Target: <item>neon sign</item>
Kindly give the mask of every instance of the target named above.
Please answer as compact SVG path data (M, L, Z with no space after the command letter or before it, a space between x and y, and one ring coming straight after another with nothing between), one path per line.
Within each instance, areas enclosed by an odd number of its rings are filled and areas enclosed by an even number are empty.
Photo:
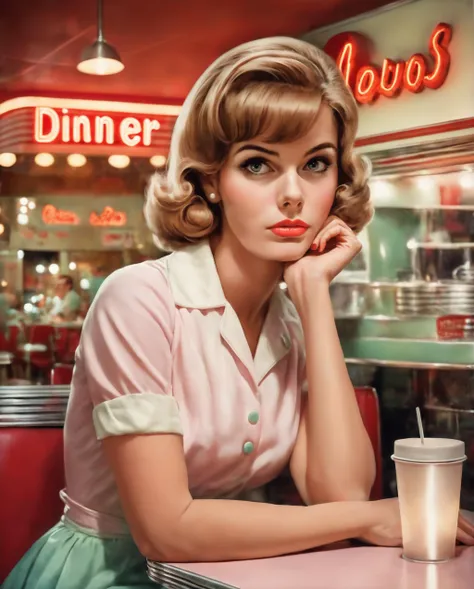
M78 225L80 221L76 213L70 211L58 209L52 205L48 204L43 207L41 216L44 223L50 225Z
M126 224L127 220L126 213L116 210L109 206L107 206L99 215L95 212L90 213L89 222L92 226L122 226Z
M105 114L101 112L87 112L65 108L57 109L47 106L36 106L34 120L34 141L43 144L90 145L115 145L128 147L143 146L151 146L154 132L158 131L161 125L157 119L148 117L137 113L133 116L126 114Z
M342 33L329 40L325 47L325 51L334 58L343 75L346 82L351 88L357 101L362 104L369 104L381 96L392 98L397 96L404 90L417 94L427 88L435 90L442 86L445 81L449 71L451 58L448 50L452 35L452 27L446 23L441 23L436 26L431 35L428 48L430 59L420 53L413 54L407 61L397 61L385 58L381 67L371 65L371 48L369 40L359 33Z

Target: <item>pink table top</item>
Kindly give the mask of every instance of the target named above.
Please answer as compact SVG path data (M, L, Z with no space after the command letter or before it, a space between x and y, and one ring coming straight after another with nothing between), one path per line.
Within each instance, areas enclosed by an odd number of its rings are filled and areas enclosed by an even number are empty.
M267 559L249 561L214 563L197 563L174 566L214 579L240 589L474 589L474 547L459 547L457 557L449 562L441 564L418 564L407 562L401 558L401 548L351 547L344 543L331 548L313 552Z

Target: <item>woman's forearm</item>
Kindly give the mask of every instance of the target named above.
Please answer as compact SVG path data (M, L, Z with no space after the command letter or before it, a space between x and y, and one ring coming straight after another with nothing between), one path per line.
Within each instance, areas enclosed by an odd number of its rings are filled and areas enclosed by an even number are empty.
M306 369L308 384L307 417L306 421L307 435L307 461L306 484L310 495L317 494L319 502L360 498L369 494L375 475L375 465L372 447L361 417L351 381L348 374L335 323L328 285L322 282L312 285L311 292L301 293L295 303L303 325L306 354Z
M236 560L262 558L301 551L329 543L362 536L372 524L371 504L366 502L345 502L305 507L301 506L287 506L231 500L193 500L181 517L179 523L170 535L169 545L163 550L163 546L156 553L151 546L147 558L176 562Z

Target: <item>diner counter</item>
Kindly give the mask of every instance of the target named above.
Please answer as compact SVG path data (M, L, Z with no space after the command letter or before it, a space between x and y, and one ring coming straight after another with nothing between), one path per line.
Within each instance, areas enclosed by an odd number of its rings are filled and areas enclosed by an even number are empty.
M194 585L190 577L191 585L216 589L381 589L474 589L474 547L458 546L458 556L451 561L439 564L421 564L408 562L401 558L401 548L351 547L345 542L330 548L294 555L268 559L236 562L208 563L200 563L180 565L165 565L167 579L163 587L182 587L175 575L181 570L207 577L207 582L199 579L201 585Z

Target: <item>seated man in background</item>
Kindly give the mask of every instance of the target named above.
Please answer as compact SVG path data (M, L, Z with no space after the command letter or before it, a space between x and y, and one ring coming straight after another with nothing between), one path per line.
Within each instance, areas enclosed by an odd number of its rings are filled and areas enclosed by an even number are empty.
M59 275L55 290L55 296L59 299L51 311L51 315L55 320L64 321L72 321L76 320L79 314L81 306L81 296L75 291L72 277L67 275Z

